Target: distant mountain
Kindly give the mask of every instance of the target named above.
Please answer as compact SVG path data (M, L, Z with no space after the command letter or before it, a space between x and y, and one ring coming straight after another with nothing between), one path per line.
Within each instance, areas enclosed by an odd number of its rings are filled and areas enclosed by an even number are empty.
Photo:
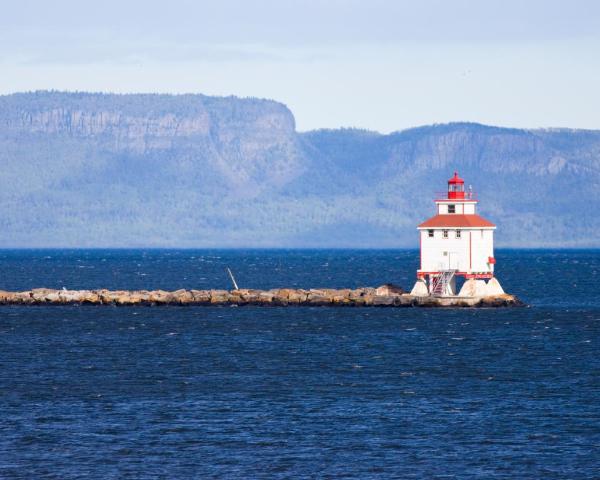
M480 196L480 213L496 223L498 246L600 246L600 131L510 129L463 123L427 126L384 135L373 132L349 129L296 132L293 114L282 104L268 100L196 95L108 94L37 92L0 96L0 247L71 246L199 246L214 247L255 246L394 247L417 246L416 224L433 214L433 195L457 169Z

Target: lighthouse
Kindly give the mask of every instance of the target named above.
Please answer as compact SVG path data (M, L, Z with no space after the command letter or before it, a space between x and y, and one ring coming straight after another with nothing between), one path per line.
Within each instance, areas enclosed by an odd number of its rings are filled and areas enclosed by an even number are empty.
M417 280L411 294L418 296L451 296L478 297L498 295L504 293L493 272L496 262L494 255L494 233L496 225L477 214L477 196L470 187L466 192L464 180L456 172L448 182L447 192L438 195L435 200L436 214L418 226L420 249L420 265L417 271ZM466 280L457 294L457 280Z

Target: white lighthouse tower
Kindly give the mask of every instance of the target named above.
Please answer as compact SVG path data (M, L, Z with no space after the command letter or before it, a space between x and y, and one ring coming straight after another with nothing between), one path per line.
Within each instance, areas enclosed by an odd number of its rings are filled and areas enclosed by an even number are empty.
M437 214L418 226L420 242L420 267L417 272L417 281L411 293L417 296L456 296L456 277L464 277L466 280L458 295L469 297L496 295L504 293L499 283L494 277L494 268L496 261L494 257L493 237L496 226L476 213L477 197L471 190L465 193L464 182L456 171L448 183L448 190L435 199Z

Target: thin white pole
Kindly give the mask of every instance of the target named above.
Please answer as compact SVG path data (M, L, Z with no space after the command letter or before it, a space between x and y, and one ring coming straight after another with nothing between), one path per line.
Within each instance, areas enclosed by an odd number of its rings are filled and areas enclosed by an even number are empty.
M227 270L234 286L235 290L237 290L239 289L233 274L230 269L231 268L227 267Z

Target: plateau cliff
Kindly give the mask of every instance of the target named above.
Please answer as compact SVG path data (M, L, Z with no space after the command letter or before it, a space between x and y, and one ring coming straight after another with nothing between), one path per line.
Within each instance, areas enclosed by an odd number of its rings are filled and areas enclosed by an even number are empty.
M499 246L600 246L600 131L510 129L463 123L427 126L388 134L349 129L296 132L293 115L287 107L274 101L250 98L141 94L124 95L51 92L34 92L0 96L0 224L3 232L0 247L86 246L183 246L214 247L253 246L399 247L416 246L416 224L433 213L433 192L443 189L447 178L456 168L479 194L481 213L497 223Z

